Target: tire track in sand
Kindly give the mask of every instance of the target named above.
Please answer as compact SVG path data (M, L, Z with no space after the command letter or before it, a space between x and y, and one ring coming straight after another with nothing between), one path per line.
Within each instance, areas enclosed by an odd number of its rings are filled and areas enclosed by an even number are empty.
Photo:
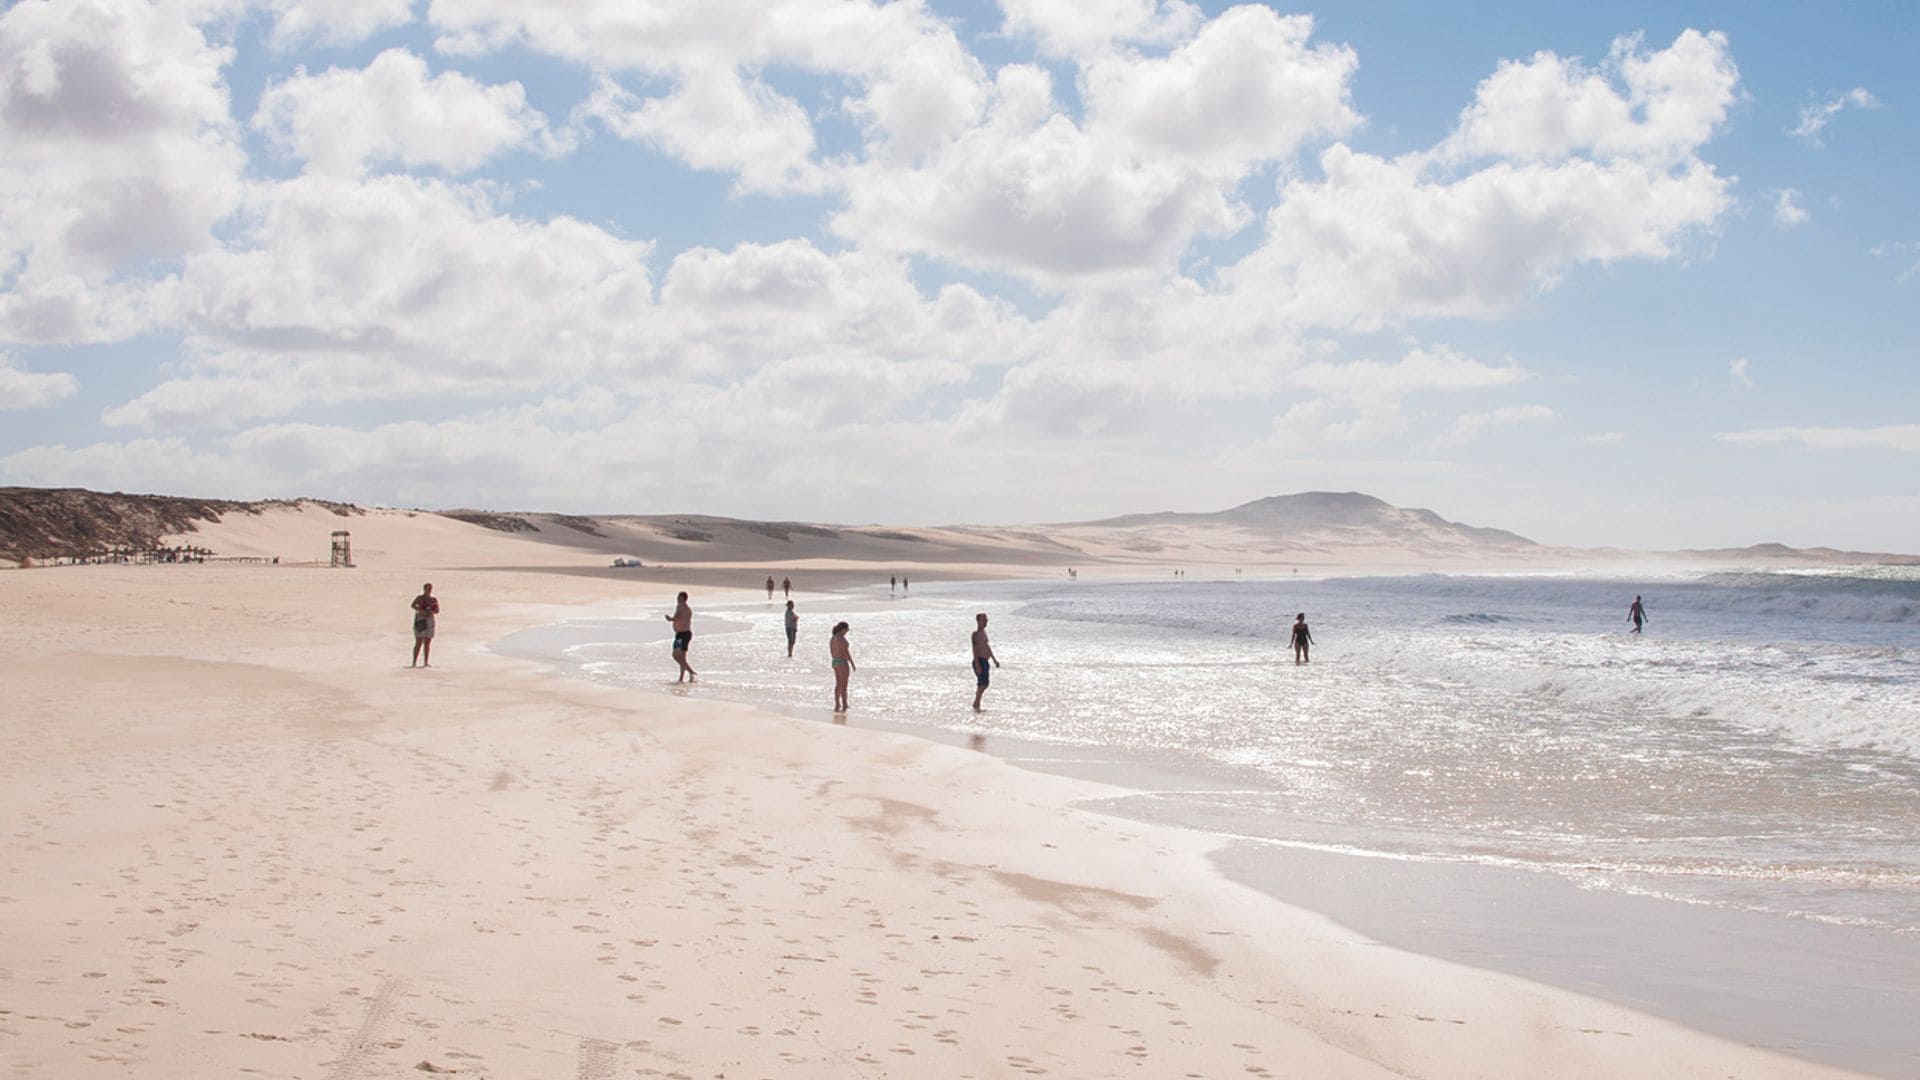
M327 1080L361 1080L369 1075L366 1070L367 1060L374 1039L392 1012L394 999L404 989L401 979L389 977L383 982L377 994L369 1004L361 1025L327 1074Z

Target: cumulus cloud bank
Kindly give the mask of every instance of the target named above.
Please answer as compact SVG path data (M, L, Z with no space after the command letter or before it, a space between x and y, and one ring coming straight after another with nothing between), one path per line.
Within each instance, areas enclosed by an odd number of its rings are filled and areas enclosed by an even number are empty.
M1530 376L1519 363L1472 358L1435 340L1431 320L1502 318L1589 266L1675 258L1728 211L1734 183L1703 156L1740 92L1726 37L1691 29L1662 45L1623 35L1594 66L1546 51L1501 63L1480 82L1443 139L1399 155L1370 152L1354 92L1363 58L1304 16L1248 4L1211 16L1182 0L1005 0L996 33L1016 54L998 61L924 5L476 0L150 4L136 0L24 0L0 20L0 345L178 340L99 420L110 434L85 445L27 447L0 460L9 475L37 482L152 483L156 453L249 490L336 491L364 499L645 506L700 486L761 498L769 512L824 514L890 486L995 493L1008 469L1118 484L1172 455L1265 487L1252 451L1280 431L1444 455L1504 428L1553 422L1553 406L1509 397ZM637 188L627 224L530 198L585 148L606 141L727 186L738 207L787 207L784 227L741 241L661 243L675 209ZM244 120L233 116L234 13L251 6L283 61ZM0 385L9 398L48 405L76 392L71 376L6 367ZM357 64L293 62L296 47L374 42L404 30L417 37ZM523 53L568 74L570 91L501 78L501 58ZM790 487L825 474L839 486L803 507ZM1388 360L1350 335L1403 334ZM1786 189L1774 214L1806 219Z

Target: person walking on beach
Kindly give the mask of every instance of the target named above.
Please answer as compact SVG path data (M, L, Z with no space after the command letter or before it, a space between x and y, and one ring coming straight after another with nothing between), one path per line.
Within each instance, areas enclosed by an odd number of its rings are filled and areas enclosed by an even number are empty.
M889 583L890 593L894 591L897 587L897 575L890 575Z
M1642 633L1642 627L1646 619L1646 615L1640 594L1636 596L1629 609L1629 618L1633 626L1632 633L1637 634Z
M783 596L790 597L791 589L791 582L790 577L783 577L781 583L782 592Z
M675 612L663 617L671 623L674 632L672 654L679 667L679 676L675 681L697 681L696 673L687 662L687 653L692 638L691 623L692 613L687 592L681 590L678 594Z
M989 685L991 668L1001 666L990 645L987 633L988 615L979 612L976 616L976 630L971 634L972 665L976 680L976 692L972 707L975 712L982 711L982 698Z
M910 591L910 582L904 574L901 578L901 589L903 593L909 591Z
M1312 641L1311 634L1303 612L1298 614L1291 630L1291 641L1297 665L1309 662L1309 652Z
M765 582L768 599L772 600L776 585L774 578L770 574Z
M787 599L784 616L784 626L787 643L787 657L792 658L797 636L798 618L793 601Z
M845 712L848 707L848 687L850 675L855 668L846 634L850 628L848 622L842 621L833 626L830 644L830 659L835 681L833 712Z
M431 643L435 633L436 619L440 609L439 600L432 595L432 585L428 583L422 585L422 593L412 600L414 641L411 666L430 666Z

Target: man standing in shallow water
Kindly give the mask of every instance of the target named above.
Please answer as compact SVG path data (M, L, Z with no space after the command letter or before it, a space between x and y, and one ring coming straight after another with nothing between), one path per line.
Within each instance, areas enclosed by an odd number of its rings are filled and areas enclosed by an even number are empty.
M1637 634L1641 633L1643 624L1646 620L1646 616L1640 595L1636 595L1635 599L1630 606L1629 617L1633 625L1632 633Z
M990 667L1001 666L991 647L986 630L989 616L980 612L976 616L976 629L971 636L972 652L972 666L976 677L977 689L972 708L977 712L982 710L982 698L990 680Z
M680 669L680 674L676 681L696 681L696 674L687 661L687 653L691 639L691 612L688 592L680 591L677 597L677 605L673 614L664 616L672 625L674 633L672 653Z

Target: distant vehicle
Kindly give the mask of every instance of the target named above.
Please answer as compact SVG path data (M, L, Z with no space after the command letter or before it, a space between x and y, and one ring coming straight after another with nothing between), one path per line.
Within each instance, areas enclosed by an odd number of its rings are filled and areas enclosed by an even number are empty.
M612 568L640 568L644 565L640 559L631 559L622 557L614 559L612 563Z

